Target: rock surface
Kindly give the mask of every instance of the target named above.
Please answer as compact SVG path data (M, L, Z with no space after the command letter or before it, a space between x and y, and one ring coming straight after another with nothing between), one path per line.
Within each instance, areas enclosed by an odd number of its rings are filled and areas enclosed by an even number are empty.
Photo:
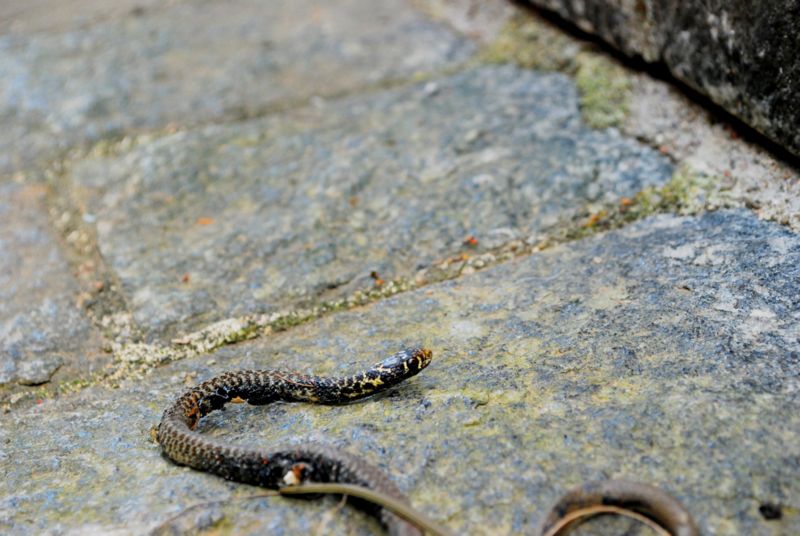
M470 0L291 2L149 0L33 0L0 6L0 425L0 534L375 534L378 523L332 499L297 502L174 465L162 458L150 435L165 406L184 389L226 369L277 366L334 375L356 370L407 344L426 344L436 353L430 369L385 395L350 406L329 408L302 405L234 406L203 421L203 432L253 446L309 439L336 444L384 468L421 509L459 533L530 534L553 499L583 480L623 476L656 484L686 502L705 534L800 534L799 466L800 236L754 215L797 226L796 173L763 150L735 138L732 128L672 95L663 83L610 64L556 28L520 23L501 31L513 7ZM323 317L298 315L275 323L230 315L317 304L374 284L370 271L387 280L413 278L413 284L386 283L367 307L331 306ZM520 45L553 68L580 56L576 87L567 76L482 64L524 55L472 53L499 31L511 50ZM576 534L642 534L639 524L619 518L592 520ZM630 114L614 130L590 131L587 102L599 102L601 109ZM656 210L697 212L728 203L732 195L740 205L762 209L644 218ZM629 102L638 85L616 75L640 79L659 91ZM112 137L51 162L56 151ZM173 335L201 327L173 345Z
M27 186L10 183L0 183L0 385L17 382L28 385L45 383L66 359L70 367L89 371L93 361L99 360L100 339L76 304L78 288L55 235L51 229L44 204L46 190L40 186Z
M409 292L356 311L337 314L277 335L158 368L145 380L112 392L98 388L2 417L2 458L8 468L0 526L6 533L103 531L142 532L195 503L240 498L258 491L163 461L148 434L168 402L188 386L227 369L281 367L336 374L354 370L406 344L426 343L437 354L430 368L387 395L358 404L334 408L286 404L263 407L237 407L208 417L201 428L211 435L254 445L309 439L326 441L361 455L389 472L416 506L460 533L532 534L547 506L569 488L589 478L624 477L655 483L678 496L695 515L703 534L789 534L798 532L800 430L800 302L800 237L743 212L719 212L698 218L654 217L628 227L501 265L475 275ZM294 534L320 526L332 534L365 534L376 526L348 508L331 512L332 503L300 502L271 498L199 506L175 522L217 525L224 532ZM758 509L768 504L783 509L782 519L766 520Z
M669 161L655 151L610 131L591 131L581 124L574 84L560 74L537 74L507 66L480 68L406 88L339 100L261 120L164 137L117 156L85 159L75 164L69 178L77 187L73 193L97 225L99 249L120 278L138 324L152 334L191 328L226 316L269 311L325 296L339 296L370 285L370 273L376 271L383 278L409 277L438 258L461 250L465 236L476 235L484 247L535 234L587 208L631 196L647 186L664 184L673 173Z
M597 35L630 56L643 57L646 61L664 63L675 76L706 95L729 111L796 154L800 154L800 57L797 52L800 48L800 4L794 0L755 3L744 0L733 0L710 2L695 0L677 2L670 0L615 1L591 0L529 0L532 4L552 10L584 30Z
M109 16L119 9L89 9L109 17L89 24L40 33L19 31L0 36L0 161L0 172L20 169L43 157L52 157L56 150L111 136L120 136L139 129L154 129L249 115L317 95L333 95L371 84L383 84L459 62L468 56L473 46L419 15L402 0L349 0L328 5L306 0L280 0L265 8L262 2L239 0L221 3L168 2L156 7L144 4L132 8L128 16ZM17 15L35 27L36 9Z
M55 372L63 365L63 360L59 357L55 355L42 359L34 359L20 362L17 367L18 382L22 385L27 385L31 386L40 385L48 382Z

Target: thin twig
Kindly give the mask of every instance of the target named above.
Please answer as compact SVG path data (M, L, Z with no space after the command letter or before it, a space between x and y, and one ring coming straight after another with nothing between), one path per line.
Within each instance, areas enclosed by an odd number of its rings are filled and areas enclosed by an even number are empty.
M435 536L454 536L450 530L434 521L402 502L384 493L357 485L333 483L319 484L315 483L281 488L278 493L288 495L311 494L337 494L355 497L368 501L385 508L406 521Z
M602 514L613 514L628 517L636 520L650 527L659 536L672 536L669 532L650 518L629 509L606 505L597 505L583 508L570 512L562 518L542 536L556 536L575 521L582 518L590 517Z

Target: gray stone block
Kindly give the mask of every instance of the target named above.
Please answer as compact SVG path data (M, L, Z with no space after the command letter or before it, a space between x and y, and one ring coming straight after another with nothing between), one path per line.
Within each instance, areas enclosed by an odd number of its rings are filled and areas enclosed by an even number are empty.
M529 0L532 4L552 10L584 30L597 35L630 56L641 57L646 61L664 63L676 77L708 96L715 102L796 154L800 155L800 11L800 4L795 0L780 0L769 2L753 2L745 0L715 0L710 2L698 0Z
M185 330L225 316L273 311L371 286L370 271L376 271L385 279L413 276L418 269L461 249L464 237L473 233L487 246L534 234L588 207L633 195L645 186L663 184L673 171L666 157L614 131L591 131L581 124L575 88L565 75L539 74L507 66L481 68L411 87L333 101L323 105L229 127L214 127L157 139L118 157L87 159L75 163L69 178L78 186L74 195L96 221L100 251L120 278L137 322L150 334Z
M111 10L110 16L58 31L12 33L0 36L0 161L0 172L24 168L40 157L52 156L56 150L111 136L118 136L140 130L234 118L296 103L315 95L333 95L373 84L387 83L458 63L470 55L473 45L420 15L402 0L349 0L328 5L306 0L281 0L269 3L240 0L232 2L180 2L128 11L124 16Z
M332 503L270 499L228 501L260 491L164 461L148 436L165 406L188 386L228 369L281 367L334 375L356 370L407 344L425 344L435 351L429 369L384 396L341 407L283 404L262 407L240 406L210 415L200 426L204 433L260 448L287 441L322 440L362 456L388 471L417 507L460 533L533 534L547 507L566 490L588 479L623 477L656 484L685 502L705 534L799 533L800 385L798 372L800 349L800 237L743 212L717 212L699 218L658 216L617 231L513 261L467 277L396 296L361 309L333 315L278 334L158 368L142 380L112 391L97 388L0 417L0 461L7 467L0 528L9 535L56 530L146 531L191 505L200 504L173 523L203 526L224 516L223 533L293 533L323 530L331 534L366 534L376 526L346 507L330 514ZM767 520L759 510L766 504L783 510L782 518ZM589 534L619 533L598 519Z
M62 252L57 238L51 230L44 204L45 189L40 186L0 183L0 385L16 382L29 385L45 383L63 363L73 370L88 370L99 360L101 337L93 329L90 322L77 305L78 285Z

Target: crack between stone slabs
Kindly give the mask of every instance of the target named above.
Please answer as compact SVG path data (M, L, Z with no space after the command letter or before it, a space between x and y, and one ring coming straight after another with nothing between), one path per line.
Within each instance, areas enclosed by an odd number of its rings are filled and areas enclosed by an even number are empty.
M316 96L285 100L253 109L244 108L233 114L230 109L219 117L180 126L170 125L159 129L134 131L118 137L108 137L93 143L81 144L58 152L58 156L45 165L44 179L54 187L49 204L51 220L66 244L67 256L76 273L82 288L78 300L78 306L84 309L95 326L109 342L109 350L114 350L115 340L141 340L141 332L133 321L119 279L103 258L100 252L92 222L85 221L83 213L69 194L69 163L88 156L110 156L128 151L137 145L162 136L210 125L229 125L252 120L308 106ZM464 61L435 70L411 75L403 78L393 78L332 93L323 97L332 100L404 87L424 81L449 76L490 62L479 48L472 56ZM473 259L468 262L459 261L460 267L455 276L479 268L485 262L492 264L493 253L487 252L489 260ZM433 271L447 273L451 265L446 261L438 267L433 267ZM582 233L566 230L566 237L578 236ZM604 221L591 222L599 228L603 227ZM293 319L294 313L286 316ZM394 282L401 285L406 282Z
M91 282L82 277L83 288L78 300L80 305L85 305L91 320L107 339L119 339L120 332L127 341L141 339L141 334L134 324L118 279L102 258L91 223L84 221L81 211L69 194L68 164L88 155L104 156L127 151L136 145L160 136L209 124L226 125L288 111L308 105L312 97L290 101L285 101L262 108L258 112L245 114L239 119L203 122L194 125L188 124L180 129L170 126L138 135L133 133L118 139L107 138L87 147L77 147L66 151L61 159L53 161L46 171L47 181L54 185L54 195L51 204L51 219L67 243L71 262L80 276L86 276L86 266L94 264L96 276ZM631 220L632 215L656 209L650 196L644 195L619 207L609 207L587 216L583 224L566 224L546 230L542 244L554 244L582 237L592 233L617 227ZM408 85L453 74L491 61L480 50L464 62L441 69L403 79L388 80L343 91L325 98L338 99L357 94L362 95ZM460 261L461 267L456 275L476 269L483 262L480 258L464 262ZM486 252L486 263L493 264L494 252ZM667 199L674 199L677 193L675 188L670 192L665 190ZM448 272L449 265L439 271ZM645 140L647 145L652 145L652 140ZM528 244L519 251L526 251ZM435 272L440 267L432 267ZM703 189L710 190L707 184Z
M47 204L51 224L56 231L61 240L64 252L78 282L80 291L75 304L88 316L93 325L102 335L106 341L104 349L111 352L111 342L116 338L123 337L129 339L140 335L139 330L135 324L118 276L106 261L100 250L93 223L80 208L70 193L70 183L68 177L69 166L63 161L49 167L45 176L45 181L50 187Z
M49 186L46 204L50 222L79 285L76 306L83 311L103 338L103 349L116 357L119 348L126 347L125 341L143 340L143 334L134 321L118 276L105 260L99 248L93 223L72 196L69 176L70 164L88 156L110 156L127 151L141 143L182 130L200 128L204 125L228 125L308 106L314 96L262 108L259 112L236 119L223 117L195 124L188 124L178 129L173 126L139 133L133 132L117 138L110 137L60 150L51 158L44 158L24 170L14 172L11 176L17 182L40 182ZM329 100L405 87L425 81L452 75L475 66L470 58L462 62L437 70L365 85L326 96ZM14 394L10 406L22 401L75 391L121 375L115 366L113 371L94 373ZM279 330L308 315L308 311L334 309L342 306L337 302L323 302L320 306L273 315L266 321L257 316L224 320L211 326L226 326L231 322L245 331L270 328ZM177 351L164 350L170 346L130 344L129 362L163 362L165 353L177 359L203 352L198 350L187 354L182 347ZM231 328L237 335L219 335L221 343L211 344L210 349L249 338L237 328ZM375 293L368 289L347 299L352 303L363 303L362 295L371 296ZM216 330L209 327L195 332L216 341ZM145 349L156 357L146 358L130 357L138 352L134 348ZM390 282L382 292L396 288L406 284L402 282ZM0 409L9 409L8 400L4 400ZM126 360L112 358L113 363ZM198 348L205 348L208 344L200 344Z
M192 333L173 339L167 344L110 342L110 349L113 355L112 365L106 370L87 378L63 382L55 386L44 386L27 398L43 398L75 392L94 385L103 385L114 388L126 381L142 379L152 369L171 362L207 354L221 347L287 330L328 315L370 304L395 295L457 278L509 261L604 232L622 228L629 224L655 214L672 213L695 215L721 207L709 207L702 203L702 194L707 178L686 168L678 168L668 182L660 187L647 187L633 196L594 211L587 209L578 215L526 239L516 239L491 249L479 251L479 238L468 237L461 252L455 252L418 271L413 277L401 278L385 282L377 278L372 288L358 290L344 298L320 301L311 307L286 310L269 314L251 315L220 320Z
M53 230L56 243L67 263L68 268L78 287L74 305L90 323L93 330L101 337L99 349L107 353L98 364L105 367L113 366L112 341L114 334L124 333L128 335L135 327L121 291L121 285L114 272L107 265L99 251L92 229L82 221L79 211L71 207L60 191L61 186L56 176L42 182L46 186L45 203L49 227ZM46 398L59 393L93 384L105 372L99 371L91 372L79 366L75 371L71 372L68 379L50 381L21 390L14 389L15 385L0 387L0 411L5 412L22 402Z
M106 156L126 151L155 137L208 124L227 125L307 106L312 97L264 107L257 113L232 120L213 121L176 128L172 126L142 134L133 133L116 140L107 138L89 146L75 147L66 151L45 170L45 177L53 186L50 218L67 243L71 262L79 274L84 263L94 261L99 276L85 288L79 299L89 312L90 318L108 341L107 350L113 353L116 367L92 378L69 382L57 392L74 390L103 381L117 383L138 368L146 369L167 362L202 354L223 346L310 321L325 314L366 304L398 293L458 277L499 263L608 230L615 229L652 214L672 211L689 214L728 205L707 207L692 200L692 190L708 191L711 183L698 180L699 176L686 169L679 169L664 187L644 189L632 198L623 198L618 205L609 205L593 213L585 212L543 231L538 237L513 241L476 255L474 250L450 256L422 270L412 279L399 279L371 289L363 289L344 299L318 302L316 306L279 313L232 318L217 322L166 345L118 342L141 340L139 330L134 324L118 279L102 258L91 223L84 221L81 212L69 196L68 164L88 155ZM464 62L431 72L350 89L325 98L336 99L401 87L449 75L491 62L479 51Z
M118 291L119 284L113 272L107 268L93 240L87 238L87 231L76 223L74 212L65 212L59 201L58 185L52 181L38 182L45 187L44 205L48 222L48 227L52 230L56 245L66 260L69 272L76 282L78 289L74 305L89 321L93 329L101 338L99 349L107 352L108 356L97 362L99 366L107 366L112 361L111 346L106 329L102 329L99 312L108 308L110 303L117 310L124 309L118 304L124 301ZM10 407L21 401L42 398L50 395L53 390L59 390L61 385L81 385L91 383L98 373L79 368L69 373L69 379L48 381L40 385L19 387L15 382L0 386L0 411L8 411ZM19 183L25 183L25 178L15 173L10 180Z
M45 157L39 165L33 165L30 173L47 175L52 174L52 169L67 166L69 162L76 161L89 157L111 157L118 156L138 146L176 133L197 130L213 126L225 127L256 120L313 106L316 99L331 101L357 96L369 96L384 91L401 89L425 82L455 75L483 64L474 55L462 62L431 71L414 73L406 77L396 77L324 94L316 94L304 97L282 99L277 102L255 107L231 107L215 117L197 121L188 121L182 124L170 123L161 127L149 128L134 128L122 134L105 136L97 140L82 143L54 152L50 158Z
M25 396L1 407L6 412L18 403L73 393L92 386L101 385L112 388L119 387L123 382L142 379L151 369L164 364L205 354L223 346L285 330L335 312L361 306L421 286L407 280L397 280L383 283L372 289L357 291L345 298L333 301L324 301L313 307L259 315L251 315L221 320L193 333L174 339L167 345L143 343L110 343L113 356L112 365L106 370L78 380L62 382L56 385L46 385L34 391L25 392Z

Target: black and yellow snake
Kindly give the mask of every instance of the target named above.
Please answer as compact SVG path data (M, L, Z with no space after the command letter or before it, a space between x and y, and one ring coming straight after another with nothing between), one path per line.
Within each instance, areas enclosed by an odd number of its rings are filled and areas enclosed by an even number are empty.
M327 378L273 370L227 372L202 383L182 395L165 411L157 431L157 439L165 455L177 463L213 473L228 479L272 489L292 487L307 483L337 483L377 492L407 511L411 511L406 497L384 473L359 458L324 445L305 444L266 451L239 447L204 436L193 430L202 417L230 402L246 402L257 405L278 401L297 401L327 404L340 404L372 395L393 386L418 373L431 362L431 350L410 347L353 376L338 378ZM542 535L555 536L578 518L604 513L628 515L675 536L696 536L697 530L689 514L676 500L656 488L626 481L604 481L586 484L562 497L546 517L541 531ZM379 518L392 536L421 536L422 530L385 508L363 500L358 505Z

